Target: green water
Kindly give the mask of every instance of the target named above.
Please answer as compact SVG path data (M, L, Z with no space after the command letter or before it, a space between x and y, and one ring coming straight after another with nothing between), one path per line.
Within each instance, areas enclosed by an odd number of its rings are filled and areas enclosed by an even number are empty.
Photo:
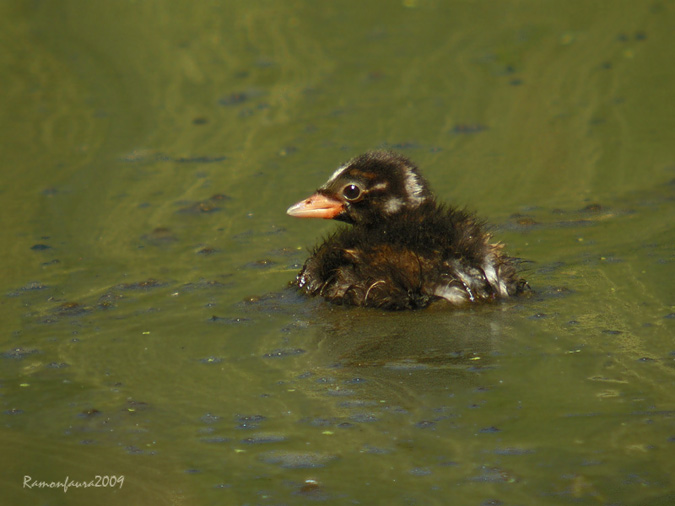
M2 157L0 251L5 267L0 273L0 486L4 504L422 504L426 505L667 504L675 503L675 270L675 83L674 2L421 1L252 2L158 2L8 1L0 5L0 133ZM302 298L287 288L312 245L338 224L287 218L285 208L312 192L346 159L376 146L397 148L416 161L440 198L478 211L512 255L530 260L524 273L534 290L529 297L473 308L394 313L334 307ZM39 482L89 482L98 477L124 476L123 486L55 489L24 486L26 475Z

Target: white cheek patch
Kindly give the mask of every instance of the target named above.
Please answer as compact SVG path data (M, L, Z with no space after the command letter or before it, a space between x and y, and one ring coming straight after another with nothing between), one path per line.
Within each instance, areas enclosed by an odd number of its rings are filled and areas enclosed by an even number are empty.
M392 214L398 212L404 204L400 199L394 197L387 200L384 207L385 212Z

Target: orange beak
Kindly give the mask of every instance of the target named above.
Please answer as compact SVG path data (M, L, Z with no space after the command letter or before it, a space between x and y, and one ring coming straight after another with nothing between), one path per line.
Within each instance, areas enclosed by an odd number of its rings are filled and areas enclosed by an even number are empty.
M331 219L337 216L344 210L344 204L336 199L328 197L319 193L316 193L308 198L293 205L287 210L287 214L294 217L305 218L316 218Z

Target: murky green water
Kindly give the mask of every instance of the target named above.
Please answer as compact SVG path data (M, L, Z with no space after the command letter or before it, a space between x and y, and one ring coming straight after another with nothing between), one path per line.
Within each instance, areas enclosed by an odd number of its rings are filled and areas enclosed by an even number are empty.
M2 162L0 249L5 266L0 275L0 404L3 504L468 504L672 504L675 500L675 288L675 196L674 7L673 2L442 2L437 0L306 2L241 2L6 2L0 5ZM397 313L340 308L301 298L286 287L305 257L305 250L337 224L289 219L284 210L324 181L338 164L370 147L398 148L419 164L441 198L479 211L513 255L529 259L526 275L534 289L531 297L476 308ZM53 489L24 486L25 480L89 482L97 477L125 476L123 486Z

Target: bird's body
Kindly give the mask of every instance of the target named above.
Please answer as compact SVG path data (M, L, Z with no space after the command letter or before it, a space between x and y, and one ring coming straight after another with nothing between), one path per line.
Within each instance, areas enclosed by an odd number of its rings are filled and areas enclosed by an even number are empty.
M354 159L338 169L323 187L309 198L291 207L288 211L291 216L333 218L353 225L339 230L315 248L296 279L297 286L308 295L318 295L334 303L395 309L422 308L437 300L444 300L454 305L511 296L521 291L526 283L519 278L511 260L503 254L501 245L492 243L482 224L470 213L437 203L413 163L403 156L388 152L371 152Z

